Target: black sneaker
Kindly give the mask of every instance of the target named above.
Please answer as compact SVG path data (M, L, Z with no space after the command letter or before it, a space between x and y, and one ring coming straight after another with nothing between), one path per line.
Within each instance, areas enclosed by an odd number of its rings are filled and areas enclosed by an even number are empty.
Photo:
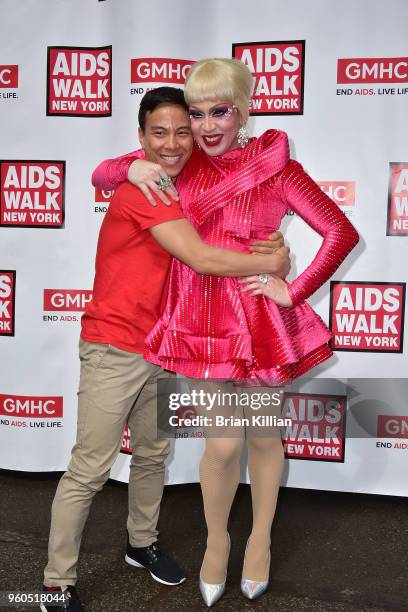
M43 586L43 592L56 594L62 592L65 596L65 601L57 605L50 605L45 602L40 605L41 612L86 612L80 601L75 586L59 587L49 587Z
M177 585L185 581L185 577L184 573L176 561L165 555L160 549L157 542L154 543L147 547L132 547L128 541L125 561L132 566L147 569L150 573L153 579L162 584L169 585Z

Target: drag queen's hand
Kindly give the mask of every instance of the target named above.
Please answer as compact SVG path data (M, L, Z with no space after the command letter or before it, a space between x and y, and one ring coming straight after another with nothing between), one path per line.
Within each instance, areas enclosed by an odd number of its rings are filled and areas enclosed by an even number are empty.
M269 274L265 275L260 275L244 277L238 281L244 285L242 289L243 292L252 291L252 295L264 295L274 301L279 306L289 307L293 305L288 290L288 286L285 281L275 276ZM263 277L268 282L260 282Z
M158 205L151 193L151 191L157 194L164 204L170 205L171 201L166 197L166 193L171 196L174 200L179 200L178 193L173 183L164 170L160 165L146 160L136 159L130 166L128 172L128 180L140 189L148 200L154 206ZM160 186L160 180L168 185Z

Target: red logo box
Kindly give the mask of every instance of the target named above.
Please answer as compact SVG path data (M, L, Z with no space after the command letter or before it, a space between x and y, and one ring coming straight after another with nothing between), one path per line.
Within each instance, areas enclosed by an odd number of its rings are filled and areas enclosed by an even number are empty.
M355 181L318 181L317 183L326 194L340 207L355 207Z
M82 47L48 47L47 76L47 116L107 117L112 115L112 46L94 48Z
M178 429L194 429L198 427L187 423L193 418L197 417L197 413L193 405L189 406L185 406L181 406L175 411L174 416L177 420L174 419L175 427Z
M53 229L64 227L65 179L65 161L35 160L2 160L0 164L0 225L8 227L20 227Z
M21 418L63 418L63 397L59 396L28 396L6 395L1 394L0 397L0 415L9 416L17 416Z
M378 282L366 282L352 281L348 282L330 281L330 328L333 333L331 344L333 351L403 353L404 320L406 283Z
M18 87L18 65L0 65L0 88L10 89L14 89Z
M105 204L105 205L109 204L114 192L113 190L111 191L105 191L98 188L95 188L95 204Z
M388 198L387 231L387 236L408 236L408 162L390 162L390 168Z
M408 416L394 415L378 415L377 426L377 436L387 438L408 438Z
M290 418L293 423L284 430L282 437L286 458L336 462L344 462L347 397L332 395L285 393L284 403L282 413L282 418Z
M285 115L289 114L298 115L303 114L304 86L305 40L297 40L293 41L281 41L242 43L233 43L232 48L233 57L243 62L249 69L255 78L253 93L251 102L250 115Z
M120 452L122 453L131 455L132 454L132 450L130 442L131 440L131 434L127 423L126 423L122 439L121 444Z
M0 336L15 336L15 297L16 275L16 270L0 270Z
M92 291L88 290L78 290L56 289L44 289L43 307L44 311L66 311L81 312L85 310L86 306L92 299Z
M403 83L408 82L408 57L400 57L396 58L342 58L338 59L337 68L337 84L343 84L396 83Z
M131 60L131 83L165 83L183 85L188 72L194 62L189 60L166 58L137 58Z

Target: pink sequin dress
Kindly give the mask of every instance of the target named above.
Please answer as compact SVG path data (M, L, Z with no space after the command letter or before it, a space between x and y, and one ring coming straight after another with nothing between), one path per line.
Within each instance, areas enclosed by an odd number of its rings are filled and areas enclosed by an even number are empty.
M253 140L243 149L236 149L218 157L209 157L197 148L177 181L183 212L207 244L250 253L250 244L256 239L264 239L273 231L278 229L287 209L293 210L323 237L323 242L312 264L288 286L294 307L280 307L267 297L243 293L237 279L199 274L177 259L173 259L169 275L167 301L162 315L146 339L145 359L163 367L192 378L249 379L257 383L272 384L287 383L330 357L332 353L328 343L332 333L305 300L331 276L359 239L356 231L340 210L309 177L298 163L290 159L286 133L271 129ZM106 163L92 178L99 186L111 189L136 156L132 154Z

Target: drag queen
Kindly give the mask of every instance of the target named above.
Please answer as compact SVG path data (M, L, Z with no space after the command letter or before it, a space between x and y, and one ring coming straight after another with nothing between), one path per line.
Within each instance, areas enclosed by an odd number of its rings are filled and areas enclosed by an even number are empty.
M186 80L185 97L189 105L192 130L196 145L193 154L176 182L183 211L206 243L249 253L251 243L278 229L287 210L291 209L324 238L311 264L291 284L266 274L247 278L242 285L237 279L199 275L174 258L169 276L167 300L162 316L146 339L145 359L186 376L201 379L248 380L259 385L277 386L286 384L331 356L330 331L305 300L328 280L358 241L358 236L350 222L295 161L290 159L286 133L270 129L257 138L248 138L246 127L253 78L243 63L232 59L208 59L194 64ZM207 546L200 573L201 594L209 607L224 593L230 545L227 527L230 510L240 478L240 457L245 440L241 437L209 437L200 464L200 478L208 533ZM248 437L248 467L251 485L253 520L244 560L241 590L251 600L262 594L268 586L270 558L270 534L283 467L282 441L276 437ZM144 189L155 172L158 184L165 173L136 158L141 156L135 153L103 162L93 174L94 184L110 190L127 177Z

